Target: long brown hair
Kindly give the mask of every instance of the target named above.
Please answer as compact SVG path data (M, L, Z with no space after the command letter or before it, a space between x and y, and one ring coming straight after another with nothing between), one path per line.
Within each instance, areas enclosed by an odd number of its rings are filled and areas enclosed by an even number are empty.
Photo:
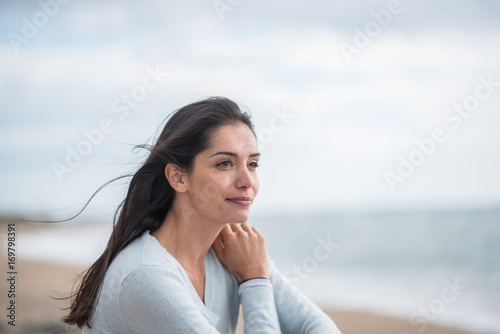
M174 112L170 117L159 137L152 146L141 145L151 151L145 162L133 176L130 182L127 195L116 211L113 230L104 252L86 272L72 298L69 314L62 319L65 323L81 327L85 325L89 326L107 269L119 252L135 239L149 229L151 233L160 227L173 203L175 192L168 182L164 174L165 165L172 163L188 173L192 170L194 157L209 147L210 137L214 131L222 126L240 122L246 125L255 133L249 114L241 111L237 104L227 98L213 97L190 104Z

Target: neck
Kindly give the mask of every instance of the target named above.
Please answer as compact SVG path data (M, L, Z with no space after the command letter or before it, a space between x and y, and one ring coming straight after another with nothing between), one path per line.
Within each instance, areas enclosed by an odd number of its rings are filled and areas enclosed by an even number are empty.
M162 225L152 234L159 242L181 265L188 273L197 277L204 277L204 261L207 253L223 226L221 224L211 223L191 210L181 210L185 206L175 204L175 199L172 207L169 211Z

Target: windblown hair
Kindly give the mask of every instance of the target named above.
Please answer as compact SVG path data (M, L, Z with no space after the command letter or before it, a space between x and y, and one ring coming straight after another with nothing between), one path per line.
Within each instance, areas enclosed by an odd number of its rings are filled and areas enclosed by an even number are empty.
M165 166L170 163L189 174L192 170L195 156L209 147L211 137L218 128L229 124L242 123L246 125L255 133L249 114L241 111L237 104L227 98L213 97L183 107L171 114L169 119L160 135L154 144L149 148L150 152L145 162L132 177L125 199L119 206L116 211L113 230L104 252L90 268L85 273L76 291L71 297L70 313L62 319L65 323L79 326L89 326L107 269L118 253L147 230L153 232L158 229L163 222L173 203L175 191L170 185L164 174ZM93 197L102 187L95 192Z

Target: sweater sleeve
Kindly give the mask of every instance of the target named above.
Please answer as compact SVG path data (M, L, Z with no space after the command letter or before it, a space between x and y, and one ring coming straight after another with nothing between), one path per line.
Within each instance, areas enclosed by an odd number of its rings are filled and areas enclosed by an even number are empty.
M194 302L182 277L167 268L156 266L142 266L130 274L122 283L120 293L120 311L127 326L131 333L151 334L166 333L198 333L209 334L218 333L215 327L219 319L217 315L212 312L207 308L202 308Z
M268 286L255 286L247 289L241 293L241 302L243 311L244 331L245 334L254 333L281 333L273 295L273 289Z
M317 306L291 283L285 276L278 271L273 262L271 262L270 269L270 277L272 282L274 294L274 298L282 332L287 333L322 334L330 333L335 334L340 334L340 332L332 320Z

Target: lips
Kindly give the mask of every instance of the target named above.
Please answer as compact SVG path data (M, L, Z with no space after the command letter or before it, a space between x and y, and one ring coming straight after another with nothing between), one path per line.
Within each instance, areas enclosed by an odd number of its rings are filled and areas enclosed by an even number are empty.
M250 197L232 197L234 198L230 198L226 199L226 200L236 204L246 206L250 206L252 203L252 201Z

